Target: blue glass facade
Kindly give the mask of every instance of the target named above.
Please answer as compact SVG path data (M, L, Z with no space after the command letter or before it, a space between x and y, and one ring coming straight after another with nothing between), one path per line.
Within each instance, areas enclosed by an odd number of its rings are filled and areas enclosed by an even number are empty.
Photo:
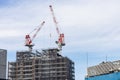
M111 73L102 75L91 77L85 78L85 80L120 80L120 72L113 72L115 73Z

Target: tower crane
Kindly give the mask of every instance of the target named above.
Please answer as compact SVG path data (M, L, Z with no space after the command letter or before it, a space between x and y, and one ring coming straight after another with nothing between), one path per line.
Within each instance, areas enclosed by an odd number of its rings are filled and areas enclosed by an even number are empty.
M25 47L26 45L29 49L29 51L32 51L32 47L35 45L32 43L35 38L36 37L38 33L41 29L45 22L46 21L44 21L40 24L41 25L36 28L31 32L25 36ZM33 35L31 39L30 35L33 31L34 32L35 31L34 35Z
M57 23L55 15L53 10L52 5L49 6L53 19L53 23L54 21L56 29L58 36L58 40L56 42L57 46L58 44L58 49L61 50L62 50L62 46L65 46L64 38L64 34L60 32L59 28L58 27L58 23Z

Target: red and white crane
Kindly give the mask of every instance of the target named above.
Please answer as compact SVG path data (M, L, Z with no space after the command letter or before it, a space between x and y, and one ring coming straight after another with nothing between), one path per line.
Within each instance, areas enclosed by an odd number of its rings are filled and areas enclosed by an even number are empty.
M32 43L35 38L36 37L38 33L41 29L45 22L46 21L43 21L40 26L39 26L36 28L30 33L25 36L25 47L26 45L29 49L29 51L32 51L32 47L35 45ZM35 31L34 35L33 35L31 39L30 35L33 31L34 32Z
M61 50L62 50L62 46L65 46L64 38L64 34L60 32L59 27L58 29L58 24L56 20L56 18L54 14L54 12L52 6L53 5L48 6L50 7L50 9L53 19L54 24L55 23L56 30L58 34L58 40L56 42L57 46L58 44L58 49Z

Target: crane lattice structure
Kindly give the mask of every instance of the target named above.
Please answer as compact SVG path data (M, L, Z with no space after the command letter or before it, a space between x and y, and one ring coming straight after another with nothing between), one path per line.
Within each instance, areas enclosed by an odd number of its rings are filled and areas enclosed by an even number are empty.
M65 46L64 38L64 34L60 32L59 28L58 27L58 23L55 16L52 6L53 5L48 6L50 7L50 9L53 19L53 23L54 21L56 29L58 36L58 40L56 42L57 46L58 44L58 49L61 50L62 50L62 46Z
M45 22L46 21L43 21L40 26L39 26L36 28L31 32L25 36L26 41L25 42L25 47L26 45L29 49L29 51L32 51L32 47L34 46L33 41L34 40L38 33L41 29ZM32 35L32 39L30 35L32 32L35 32L33 36Z

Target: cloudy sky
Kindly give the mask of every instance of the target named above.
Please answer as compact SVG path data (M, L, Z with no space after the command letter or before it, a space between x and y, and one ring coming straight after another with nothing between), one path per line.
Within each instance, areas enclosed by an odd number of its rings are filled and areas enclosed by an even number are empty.
M49 5L53 5L54 11L58 22L58 26L59 26L61 32L64 32L66 45L63 49L62 54L63 55L68 57L75 62L75 79L78 80L84 80L84 78L86 74L86 70L88 66L91 66L96 65L102 62L102 61L106 61L106 57L107 57L107 61L114 61L119 59L120 57L120 22L119 24L120 18L120 0L58 0L60 1L54 0L4 0L0 0L0 48L3 49L7 49L8 51L8 61L15 61L16 51L26 50L28 49L24 46L25 40L25 35L33 30L36 26L40 25L42 21L43 21L47 22L45 24L33 42L35 44L34 49L42 49L54 47L57 47L54 41L57 40L57 33L55 29L55 26L52 19L51 13L49 9ZM87 62L87 54L88 56L88 65ZM51 38L50 36L51 33Z

